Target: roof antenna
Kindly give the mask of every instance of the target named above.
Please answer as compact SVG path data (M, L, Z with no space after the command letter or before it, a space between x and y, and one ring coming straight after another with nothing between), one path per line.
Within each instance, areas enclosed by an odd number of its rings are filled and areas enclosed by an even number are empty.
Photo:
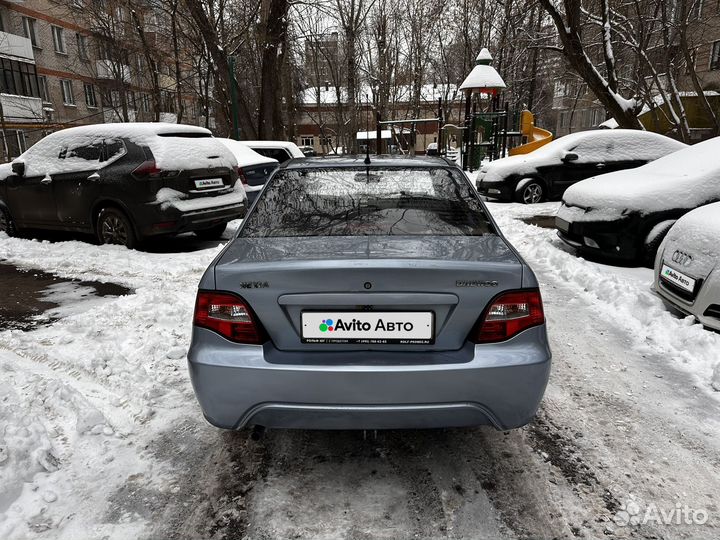
M369 96L366 92L365 96L366 98L366 129L365 136L366 156L364 162L365 165L370 165L371 163L370 159L369 142L369 116L368 114L370 105L369 104ZM369 176L369 169L366 171Z

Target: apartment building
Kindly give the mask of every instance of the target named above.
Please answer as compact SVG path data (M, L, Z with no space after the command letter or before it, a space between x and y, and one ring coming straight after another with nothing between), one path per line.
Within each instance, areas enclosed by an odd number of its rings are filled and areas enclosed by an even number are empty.
M156 13L149 2L136 20L125 4L79 0L0 0L0 132L0 162L14 158L49 132L72 125L124 121L158 121L176 122L181 109L183 123L213 126L212 117L200 106L198 96L190 90L196 86L191 55L183 54L179 81L174 60L168 52L165 30L168 24L161 13Z

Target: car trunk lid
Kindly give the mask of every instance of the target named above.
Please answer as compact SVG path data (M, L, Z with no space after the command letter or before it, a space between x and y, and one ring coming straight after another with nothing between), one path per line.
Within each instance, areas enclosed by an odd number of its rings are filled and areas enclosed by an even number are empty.
M488 302L501 291L520 288L522 281L522 267L517 257L499 236L492 234L468 237L372 237L237 238L228 248L215 266L216 289L240 294L250 305L267 331L276 348L289 351L329 351L394 350L402 343L402 350L435 351L460 349ZM431 338L409 343L374 339L345 342L336 333L330 341L308 339L308 335L317 335L317 328L307 328L307 324L319 326L323 320L344 318L345 322L360 321L368 314L376 319L378 313L400 314L396 321L391 315L384 319L394 322L410 318L420 324L432 324ZM307 317L303 326L303 313L313 314Z

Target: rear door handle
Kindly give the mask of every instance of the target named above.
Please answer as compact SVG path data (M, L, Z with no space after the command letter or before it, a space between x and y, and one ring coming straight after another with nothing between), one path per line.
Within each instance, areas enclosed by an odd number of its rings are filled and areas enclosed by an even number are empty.
M88 180L95 181L99 180L100 179L100 175L96 172L88 176Z
M41 181L42 184L47 185L51 184L52 182L52 178L48 176L45 176Z

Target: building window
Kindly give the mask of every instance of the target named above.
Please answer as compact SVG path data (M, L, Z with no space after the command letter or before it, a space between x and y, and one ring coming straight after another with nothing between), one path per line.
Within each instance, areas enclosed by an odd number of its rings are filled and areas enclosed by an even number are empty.
M568 112L566 111L561 111L559 117L559 126L560 128L564 128L568 127Z
M85 101L87 106L90 108L97 108L97 102L94 85L86 83L85 82L84 87Z
M51 102L49 91L47 77L45 76L38 76L39 96L44 102Z
M39 97L38 81L34 64L16 61L5 58L0 58L0 92L16 95Z
M87 36L80 34L76 34L77 41L78 55L81 60L88 60Z
M314 137L312 136L302 136L301 139L301 146L314 146Z
M52 33L53 37L54 47L55 52L62 54L67 54L66 49L66 45L64 31L62 27L55 26L51 26Z
M710 63L710 70L720 70L720 41L716 41L712 43Z
M36 20L32 18L26 17L22 17L22 23L24 36L30 40L33 47L38 47L38 43L36 33Z
M63 103L66 105L70 105L74 106L75 104L74 96L73 92L72 81L67 79L60 80L61 84Z
M19 130L5 130L5 137L4 143L6 154L9 159L13 159L19 157L27 148L27 143L25 133Z
M149 95L145 93L144 93L140 95L140 110L143 112L150 112L150 102Z

